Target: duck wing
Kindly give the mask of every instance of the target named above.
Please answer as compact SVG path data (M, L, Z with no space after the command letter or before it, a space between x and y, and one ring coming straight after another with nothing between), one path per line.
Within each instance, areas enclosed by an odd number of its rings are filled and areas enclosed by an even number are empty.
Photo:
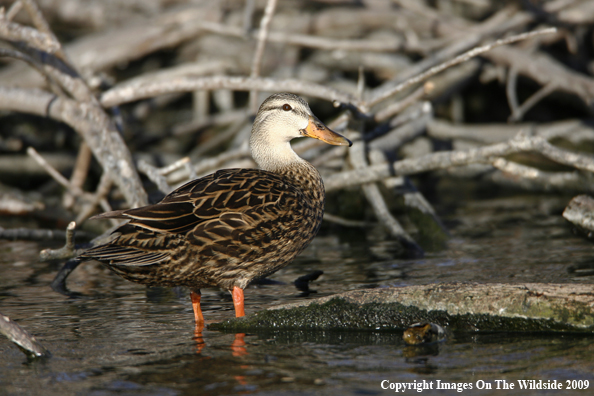
M227 169L187 183L170 193L159 203L129 210L109 212L97 217L106 218L126 218L131 220L117 229L111 242L90 249L83 254L82 258L92 258L115 265L129 265L142 266L164 263L189 246L203 257L234 257L246 259L260 252L283 233L283 228L299 227L293 221L296 209L305 203L302 191L273 173L254 169Z

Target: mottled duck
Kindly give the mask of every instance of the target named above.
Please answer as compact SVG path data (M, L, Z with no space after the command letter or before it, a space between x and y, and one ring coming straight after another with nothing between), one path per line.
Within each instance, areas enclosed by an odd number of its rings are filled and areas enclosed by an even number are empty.
M260 106L251 131L250 146L252 156L261 169L225 169L187 183L170 193L159 203L133 209L110 211L94 218L120 218L130 220L115 231L110 242L90 248L79 257L83 260L94 259L104 263L112 270L127 280L149 285L174 286L186 286L190 288L196 323L200 325L204 321L200 305L200 288L219 287L231 291L237 317L244 316L244 290L252 280L268 276L286 265L309 244L319 230L323 214L325 192L321 176L314 167L295 153L290 144L291 139L307 136L335 145L352 145L349 140L326 127L313 113L302 98L286 92L269 96Z

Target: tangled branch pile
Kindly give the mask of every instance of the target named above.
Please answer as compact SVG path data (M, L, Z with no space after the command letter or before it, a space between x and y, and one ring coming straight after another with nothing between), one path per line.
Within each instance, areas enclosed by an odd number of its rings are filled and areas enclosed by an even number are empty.
M257 105L271 92L288 91L305 96L319 116L333 128L357 142L350 150L304 141L294 144L297 152L321 170L328 192L360 187L377 219L412 252L422 251L390 212L379 184L398 189L407 202L440 223L431 206L405 177L433 170L531 190L592 192L593 159L581 150L594 141L594 129L588 124L594 92L594 64L591 60L594 8L591 1L502 2L485 0L453 0L437 2L437 8L415 0L355 1L312 0L301 2L254 1L148 0L144 1L18 0L9 2L0 15L0 53L8 63L0 72L0 109L5 120L0 143L0 173L2 180L30 189L23 176L36 177L36 168L27 165L31 157L65 189L62 204L78 222L112 205L135 206L148 203L146 187L166 193L184 181L225 167L253 167L246 142ZM11 214L35 213L41 204L29 204L12 191L0 194L0 211ZM13 116L15 111L57 120L49 125ZM326 219L348 225L360 223L331 214ZM520 153L531 153L540 160L522 163Z

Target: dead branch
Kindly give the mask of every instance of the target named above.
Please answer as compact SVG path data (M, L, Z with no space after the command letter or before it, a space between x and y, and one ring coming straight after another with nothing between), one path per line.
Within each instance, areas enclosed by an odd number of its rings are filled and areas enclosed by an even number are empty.
M7 191L0 191L0 214L5 215L18 216L31 214L37 211L43 210L45 207L44 203L37 199L32 199L17 190L9 190ZM0 236L1 234L1 228L0 230Z
M17 228L5 229L0 229L0 239L13 240L45 241L58 241L66 239L66 232L62 230L42 229ZM91 239L90 235L83 231L79 231L78 235L80 239L89 240Z
M577 171L569 172L551 172L505 160L506 159L498 159L493 163L493 167L500 170L494 172L490 169L483 171L481 176L483 180L487 180L496 184L526 191L543 192L556 192L560 193L575 192L583 192L594 193L593 178L591 174Z
M70 57L74 65L86 75L108 69L124 62L128 62L158 50L172 46L196 36L201 30L201 21L218 19L218 11L212 8L197 7L176 9L163 13L152 19L136 19L112 29L108 29L78 40L66 46L65 51ZM20 81L20 86L33 87L39 87L43 82L39 77L27 70L15 66L0 72L0 81L7 82ZM91 19L88 23L95 23Z
M593 238L594 228L594 220L593 216L594 210L594 200L592 197L585 195L580 195L573 198L563 212L563 217L566 219L587 235L589 238Z
M250 77L255 78L259 77L261 64L267 39L269 26L277 5L277 0L268 0L262 19L261 18L260 30L258 34L258 38L251 69ZM252 113L256 113L258 105L257 100L257 90L252 90L250 93L250 109Z
M115 182L123 193L130 204L136 206L145 204L147 200L146 195L139 178L132 164L131 156L119 133L113 129L111 120L101 109L92 104L87 104L64 98L60 98L43 91L4 87L0 86L0 108L16 111L23 111L42 116L48 115L52 118L66 123L75 129L84 137L95 156L102 165L112 176Z
M35 25L49 36L51 41L46 47L37 48L47 54L35 60L42 66L45 73L60 84L61 88L77 101L72 101L65 98L63 102L60 97L47 97L43 99L47 104L44 108L42 114L39 107L37 114L51 116L67 123L80 133L99 161L107 171L114 172L114 178L130 204L146 204L146 194L143 189L138 176L132 164L130 153L108 117L98 103L90 89L69 64L57 40L35 4L30 0L24 0L23 4L29 13ZM28 93L22 90L8 89L3 95L22 100ZM4 107L13 110L22 110L18 102ZM19 41L26 41L27 37L21 29ZM6 21L0 20L0 25L10 25ZM60 58L51 55L52 49ZM109 156L116 153L116 160ZM67 103L71 106L59 107ZM102 151L106 147L110 152ZM76 105L82 107L75 110ZM87 121L81 123L81 118ZM52 47L57 43L57 48Z
M75 223L81 223L88 218L92 216L98 204L101 207L102 211L107 212L112 210L107 198L112 186L112 180L108 173L104 172L97 187L96 191L88 202L86 202L76 218ZM117 225L118 221L114 219L110 219L112 225Z
M62 175L45 160L33 147L29 147L27 150L28 155L32 157L43 168L62 186L72 191L73 194L78 196L83 195L82 190L78 187L73 185Z
M503 47L484 54L484 56L496 63L503 64L516 69L518 73L529 77L544 86L551 85L560 90L572 93L583 99L586 103L590 103L594 97L594 79L568 69L559 62L542 53L528 54L524 51L508 47Z
M287 91L309 96L342 103L351 103L358 106L358 102L353 96L330 87L300 80L288 79L258 78L223 76L213 76L211 77L182 77L173 79L169 81L148 81L131 85L127 83L112 88L102 94L100 100L103 106L109 107L173 92L190 92L198 90L206 90L229 89L239 91L247 91L256 90L268 92Z
M433 110L430 102L418 102L407 109L384 125L382 127L370 132L365 136L365 140L369 141L368 146L373 149L390 150L396 151L404 144L416 138L424 133L427 125L433 118L432 112ZM384 132L387 128L388 132Z
M50 356L50 353L39 341L20 326L8 317L0 313L0 332L7 337L10 341L14 343L28 356L34 358L38 358Z
M8 20L4 14L0 14L0 36L11 41L23 41L35 48L53 53L60 49L58 42L54 41L53 37L45 33L40 32L36 29L20 25L12 22L8 22Z
M497 47L528 39L540 35L553 33L557 31L555 28L550 28L521 34L498 40L492 43L482 46L474 48L450 60L433 67L422 73L409 79L402 83L397 85L393 88L381 94L376 96L367 102L367 106L372 106L405 89L420 82L424 81L430 77L439 73L455 65L465 62L470 59L477 56L490 51Z
M325 212L322 218L326 221L337 224L347 227L351 227L362 228L369 227L373 224L367 222L351 220L342 218L343 217L333 215Z
M70 181L70 185L79 190L81 190L86 179L90 165L92 157L92 153L90 149L86 143L82 143L80 146L79 151L76 162ZM73 202L72 196L68 195L64 195L64 206L69 209L72 206Z
M76 226L76 222L70 222L67 227L66 232L66 240L65 244L62 248L58 249L45 249L40 252L40 260L42 261L59 260L72 258L76 254L75 250L74 241L74 235Z
M375 113L375 117L374 118L376 122L382 122L403 111L408 107L420 100L427 95L434 89L435 85L431 82L426 82L423 86L418 88L404 99L393 103L381 110Z
M289 91L306 96L313 107L320 106L322 117L338 117L334 128L344 131L348 123L362 123L354 151L313 141L295 143L295 151L319 167L329 191L361 185L375 213L395 235L403 235L374 182L409 192L414 205L439 220L423 196L413 197L416 190L403 176L441 169L440 175L472 175L476 181L491 181L528 190L549 191L581 188L588 192L594 166L587 154L559 148L568 142L578 147L594 140L594 131L585 120L576 119L544 123L523 123L517 126L503 125L463 124L468 101L460 91L464 84L474 83L491 68L491 76L506 76L511 121L526 118L526 112L556 99L559 91L569 92L587 102L592 99L591 78L546 54L548 43L567 43L567 52L579 51L582 40L578 27L564 24L562 33L552 35L553 27L529 32L535 16L512 3L503 8L493 6L480 22L418 2L402 0L387 8L368 3L356 9L340 4L323 3L311 9L273 0L223 3L198 1L176 7L162 4L139 13L124 5L121 12L134 18L114 16L94 22L90 5L71 0L81 10L77 18L67 16L59 2L40 9L30 0L17 1L0 20L0 35L15 48L2 50L1 54L28 62L42 78L36 81L11 65L0 72L0 81L49 88L38 90L0 86L0 108L50 117L70 125L84 138L71 181L57 175L67 173L62 167L52 174L74 196L83 197L74 208L78 222L86 218L99 206L104 210L111 208L107 198L120 199L116 190L110 195L111 183L117 186L130 206L145 203L146 197L125 140L135 147L141 171L165 193L182 181L226 167L254 166L246 142L250 127L247 114L257 106L255 92ZM107 29L78 37L62 48L44 14L73 27L86 17L89 27ZM535 153L571 169L553 172L515 162L514 153ZM90 163L91 152L104 170L94 194L83 192ZM540 6L542 12L570 21L569 10L588 12L574 3ZM132 109L116 110L122 122L121 134L103 109L145 99ZM520 76L526 76L541 85L526 101ZM175 105L185 109L188 91L194 93L191 113L177 110L173 117L160 116ZM495 47L532 38L539 38L519 47ZM114 84L97 97L91 88L103 87L106 80ZM425 154L394 160L412 152L412 146ZM251 27L256 15L261 15L258 30ZM133 59L139 68L121 70ZM32 26L21 25L25 11ZM102 3L95 6L104 13L108 6ZM338 104L335 109L315 99ZM239 91L250 92L249 102ZM134 77L120 82L121 74ZM514 137L521 128L526 135ZM340 214L343 225L348 214ZM450 145L453 151L439 151ZM425 86L412 89L424 80ZM167 57L156 51L167 50Z
M404 198L404 203L406 207L413 208L428 216L445 234L449 233L432 206L425 198L413 185L407 178L400 176L383 179L384 186L389 189L399 189ZM383 151L377 150L370 150L369 155L371 164L376 165L385 164L387 160Z
M427 134L431 137L444 140L462 140L479 144L487 144L505 141L511 139L517 134L519 130L525 131L532 135L539 136L547 140L558 139L563 139L568 141L575 145L580 145L588 141L594 140L594 128L587 123L581 120L567 120L549 123L538 124L532 123L515 124L515 125L493 123L489 124L458 125L437 119L432 119L427 125Z
M421 256L424 254L422 249L416 243L413 239L404 229L390 211L377 185L372 183L368 183L361 186L365 195L375 214L378 221L382 223L388 231L392 237L401 242L407 251L415 255ZM352 166L356 169L363 169L368 167L365 150L365 145L363 141L356 141L349 151L349 159ZM356 140L359 134L355 132L351 132L349 136Z
M591 157L563 150L553 146L544 139L538 136L529 137L522 134L510 141L472 149L448 152L439 152L412 159L403 159L392 164L371 166L364 168L335 174L325 179L324 183L327 191L381 180L392 175L410 175L440 169L476 163L490 163L501 157L520 152L536 152L554 161L590 172L594 171L594 159Z

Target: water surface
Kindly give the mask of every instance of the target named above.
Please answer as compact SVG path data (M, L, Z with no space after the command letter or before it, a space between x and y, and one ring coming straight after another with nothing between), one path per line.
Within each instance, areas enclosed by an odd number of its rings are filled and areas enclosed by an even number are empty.
M327 332L293 331L229 334L205 330L197 335L187 289L148 288L125 281L98 264L87 263L74 270L67 286L80 295L73 299L52 291L49 285L61 264L39 263L37 253L48 244L19 241L0 241L0 310L36 336L54 354L48 359L29 361L12 343L0 338L0 395L89 395L282 394L293 395L326 394L368 395L396 393L386 388L389 383L434 383L424 394L460 394L456 391L435 390L438 381L474 386L463 394L541 394L538 390L519 390L517 380L559 380L565 388L568 380L591 380L590 390L549 391L545 394L590 394L594 385L594 338L567 334L453 334L445 343L419 348L404 346L399 332ZM452 237L445 250L429 253L422 259L400 259L395 256L396 246L376 232L336 233L334 227L327 228L293 264L272 276L273 284L255 285L246 290L246 314L275 305L360 288L398 286L457 281L522 283L534 282L593 283L592 276L584 276L592 266L592 244L574 235L559 213L568 199L527 197L478 200L455 210L444 219L451 229ZM203 311L208 323L234 316L230 295L220 290L207 289L203 291ZM325 274L310 286L316 292L306 295L293 286L294 279L318 269ZM504 379L516 387L503 393L496 388ZM478 392L476 384L493 387Z

